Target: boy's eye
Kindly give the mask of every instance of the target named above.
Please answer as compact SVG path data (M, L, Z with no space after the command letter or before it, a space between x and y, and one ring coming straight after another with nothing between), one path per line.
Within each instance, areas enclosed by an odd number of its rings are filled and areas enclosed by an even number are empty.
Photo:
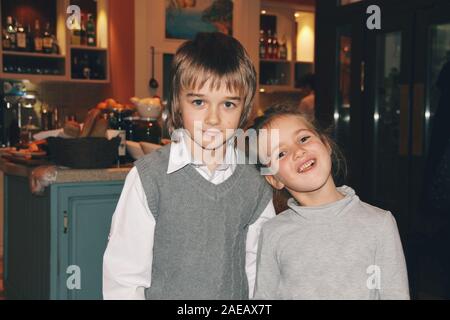
M224 103L224 106L228 109L230 109L236 106L233 102L228 101Z
M193 99L192 104L197 107L203 106L204 102L203 100L197 99L195 100L194 101Z
M303 143L307 142L310 138L310 136L305 136L303 137L302 137L298 140L302 143Z

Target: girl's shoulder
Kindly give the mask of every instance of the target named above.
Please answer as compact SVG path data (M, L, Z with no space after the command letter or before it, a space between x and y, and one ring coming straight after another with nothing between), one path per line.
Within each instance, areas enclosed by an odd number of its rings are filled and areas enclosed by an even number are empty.
M287 209L266 222L264 224L262 227L262 232L269 236L272 235L276 235L281 236L285 232L290 230L295 227L295 223L293 223L293 217L295 214L291 209Z
M353 208L354 212L353 217L356 217L360 223L371 229L376 230L383 228L387 225L395 224L396 222L395 216L389 211L375 206L360 200L358 204Z

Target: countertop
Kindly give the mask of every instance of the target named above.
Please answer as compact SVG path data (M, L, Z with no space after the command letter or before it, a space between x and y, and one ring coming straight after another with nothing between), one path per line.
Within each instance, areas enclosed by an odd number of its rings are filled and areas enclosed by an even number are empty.
M104 169L73 169L60 167L56 167L57 171L56 180L51 183L65 183L88 182L115 181L125 180L127 175L133 166L133 164L128 164L118 168L116 167ZM0 157L0 170L4 172L4 174L24 177L29 178L32 171L39 167L31 167L10 162Z

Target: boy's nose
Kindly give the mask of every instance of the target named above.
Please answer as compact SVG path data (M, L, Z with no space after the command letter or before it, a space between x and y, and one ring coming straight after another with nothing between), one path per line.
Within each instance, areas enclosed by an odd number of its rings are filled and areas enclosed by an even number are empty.
M205 123L210 126L214 126L218 124L219 124L220 120L218 113L218 111L216 107L212 107L210 108L209 108L206 119L205 118Z

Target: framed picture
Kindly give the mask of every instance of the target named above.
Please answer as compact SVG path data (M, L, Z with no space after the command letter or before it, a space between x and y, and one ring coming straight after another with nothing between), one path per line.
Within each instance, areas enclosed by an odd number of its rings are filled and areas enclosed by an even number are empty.
M166 0L166 28L165 33L166 39L182 39L186 40L193 39L198 32L221 32L227 34L232 35L233 0Z

